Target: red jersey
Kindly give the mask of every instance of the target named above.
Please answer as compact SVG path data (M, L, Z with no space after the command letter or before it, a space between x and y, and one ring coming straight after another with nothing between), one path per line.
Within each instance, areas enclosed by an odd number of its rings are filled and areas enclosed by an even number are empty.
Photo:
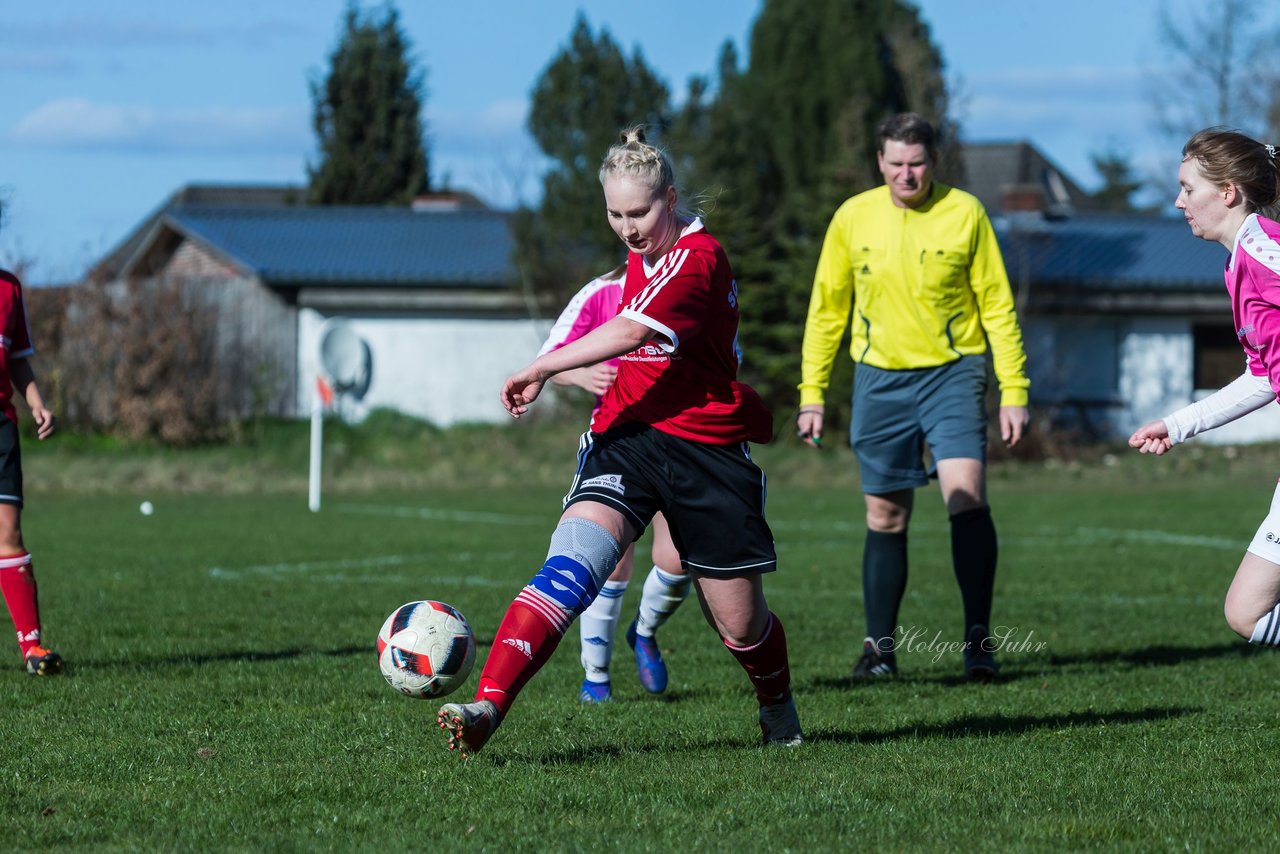
M0 408L7 417L16 424L17 416L13 401L13 387L10 373L13 360L28 357L34 353L19 279L8 271L0 270Z
M737 380L738 288L726 255L718 242L706 232L700 219L685 228L674 246L652 268L641 255L630 253L620 314L660 334L642 347L621 357L616 380L605 395L591 428L597 434L628 423L640 422L677 437L706 444L725 445L746 441L767 442L772 436L772 415L755 390Z

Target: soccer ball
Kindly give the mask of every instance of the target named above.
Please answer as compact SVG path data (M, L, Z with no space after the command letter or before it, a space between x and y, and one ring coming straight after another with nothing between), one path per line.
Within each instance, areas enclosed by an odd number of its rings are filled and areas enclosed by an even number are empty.
M442 697L454 691L466 681L475 661L476 645L472 631L464 616L452 606L438 601L424 600L406 603L391 613L381 627L376 644L381 672L391 686L406 696L422 699Z

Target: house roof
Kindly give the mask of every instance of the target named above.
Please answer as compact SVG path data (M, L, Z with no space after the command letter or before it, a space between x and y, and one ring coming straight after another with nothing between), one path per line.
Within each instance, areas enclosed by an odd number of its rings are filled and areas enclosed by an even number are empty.
M1134 215L1091 215L1050 222L1037 215L995 217L993 221L1011 281L1094 290L1143 290L1217 293L1223 290L1223 268L1228 256L1219 243L1194 238L1183 219Z
M1043 203L1051 209L1084 212L1096 208L1089 195L1071 177L1031 143L1021 140L1004 142L965 142L961 149L965 170L965 180L958 185L979 198L985 208L994 216L1003 210L1007 194L1032 189L1041 192Z
M434 220L424 248L436 257L434 266L396 256L407 248L393 247L365 270L351 271L353 262L367 262L361 245L347 246L353 229L386 227L400 230L407 226L389 224L386 214L410 215L411 209L382 209L378 207L307 207L306 188L289 184L188 184L177 189L89 271L91 280L115 280L133 267L154 243L161 224L204 242L206 246L265 279L285 283L300 277L312 282L351 282L351 274L372 282L410 284L448 282L452 284L510 284L516 273L509 268L495 281L491 262L473 265L437 245L441 240L448 251L459 237L465 247L469 238L487 249L476 254L495 256L512 248L505 224L497 228L487 217L498 216L470 193L447 190L413 199L412 213L421 216L455 216L462 211L476 215L474 219ZM296 233L298 223L323 222L324 237L310 250L301 250L313 260L328 259L336 249L347 259L320 275L305 275L306 260L288 254L299 251L303 237ZM214 220L253 220L252 229L266 225L267 233L244 237L244 228L215 223ZM319 210L347 212L343 214L320 214L313 220L303 218L302 212ZM463 279L451 278L448 270L461 271ZM361 234L379 246L379 236ZM237 246L222 245L227 238ZM339 223L349 219L349 228Z
M163 215L159 224L198 242L271 285L362 285L508 287L519 278L512 261L513 241L506 214L490 210L462 210L419 212L398 208L347 207L176 207Z
M305 196L305 188L291 185L234 184L189 184L178 189L156 208L118 244L89 270L88 276L91 280L104 281L118 277L126 265L136 254L167 212L187 206L220 206L227 205L236 207L261 206L278 207L301 204Z

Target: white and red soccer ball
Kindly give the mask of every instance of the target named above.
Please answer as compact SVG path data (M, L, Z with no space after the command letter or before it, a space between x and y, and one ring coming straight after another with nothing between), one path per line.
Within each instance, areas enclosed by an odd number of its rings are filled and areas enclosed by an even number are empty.
M376 644L381 672L391 686L406 696L422 699L443 697L460 687L467 679L475 660L476 644L471 628L461 613L448 604L432 600L408 602L394 610L381 627Z

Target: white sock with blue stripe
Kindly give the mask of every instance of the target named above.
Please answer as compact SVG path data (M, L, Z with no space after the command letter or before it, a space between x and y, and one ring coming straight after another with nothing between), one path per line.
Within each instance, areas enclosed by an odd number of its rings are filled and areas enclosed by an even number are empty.
M680 575L671 574L654 565L644 583L642 597L637 617L636 634L645 637L652 637L655 633L673 614L688 595L691 586L692 576L688 574Z
M1271 610L1259 620L1248 642L1265 646L1280 647L1280 603L1277 603Z
M601 683L609 681L609 668L617 625L622 608L623 596L628 586L628 581L605 581L597 597L579 618L581 645L581 662L585 672L587 681Z

